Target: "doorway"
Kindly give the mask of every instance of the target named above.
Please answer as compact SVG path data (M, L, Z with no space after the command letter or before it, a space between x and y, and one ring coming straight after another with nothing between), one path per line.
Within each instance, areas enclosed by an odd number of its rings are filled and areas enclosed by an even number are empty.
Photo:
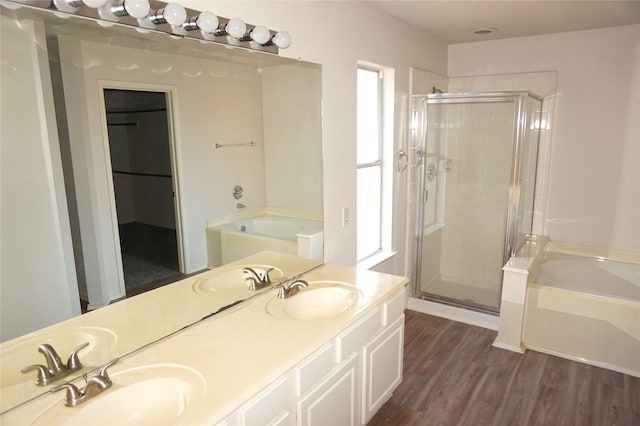
M117 230L120 247L125 290L127 297L153 289L183 278L183 268L180 261L181 248L179 226L179 206L174 195L177 184L174 169L173 141L171 129L170 96L168 92L112 88L103 88L110 162L117 220Z

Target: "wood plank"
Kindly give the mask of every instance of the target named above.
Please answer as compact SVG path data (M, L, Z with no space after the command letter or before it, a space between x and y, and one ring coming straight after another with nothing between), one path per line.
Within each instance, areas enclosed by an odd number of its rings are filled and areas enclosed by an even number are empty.
M520 354L492 347L496 332L406 310L404 379L392 397L370 421L370 425L598 425L619 425L640 426L640 378L630 376L532 351Z
M626 424L640 425L640 380L631 376L625 375L623 382L624 382L625 404L628 408L627 413L627 417L625 420Z

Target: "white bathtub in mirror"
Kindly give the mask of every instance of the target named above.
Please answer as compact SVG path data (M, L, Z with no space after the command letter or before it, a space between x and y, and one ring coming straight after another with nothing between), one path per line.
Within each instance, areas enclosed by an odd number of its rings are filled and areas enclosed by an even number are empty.
M268 250L320 261L323 261L323 221L304 218L271 214L261 214L257 216L223 220L211 220L207 229L207 250L209 267L216 267L245 257L259 249Z

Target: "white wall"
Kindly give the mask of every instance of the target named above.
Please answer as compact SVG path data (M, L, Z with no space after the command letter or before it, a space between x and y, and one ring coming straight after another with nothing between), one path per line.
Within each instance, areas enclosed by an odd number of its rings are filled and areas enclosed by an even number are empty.
M456 45L449 46L449 76L483 75L558 70L555 126L552 139L549 187L546 215L546 233L554 240L634 251L640 251L640 118L640 25Z
M322 195L322 181L317 177L322 176L322 106L319 100L321 96L321 69L287 65L262 68L262 92L263 134L265 149L265 186L267 207L299 212L315 219L321 219L323 214Z
M2 209L0 225L1 242L0 257L1 306L0 311L0 342L81 313L72 256L65 258L64 253L72 253L70 231L64 189L61 181L55 181L53 177L62 173L53 105L46 52L37 46L46 44L41 24L26 21L18 23L3 14L0 22L3 65L1 69L2 91L0 111L0 138L1 142L0 163L0 201Z
M289 31L292 36L292 47L281 51L281 55L322 64L323 137L325 261L355 266L356 258L356 106L356 72L358 59L395 69L395 139L397 147L405 131L406 108L410 86L410 67L414 66L445 74L447 53L446 45L422 32L379 12L360 2L302 1L232 1L182 0L185 6L200 10L206 9L225 17L240 17L251 24L262 24L272 29ZM393 247L402 253L382 268L389 272L403 273L404 215L406 204L406 174L395 178L394 223ZM346 226L342 227L341 212L343 207L350 208L352 221Z

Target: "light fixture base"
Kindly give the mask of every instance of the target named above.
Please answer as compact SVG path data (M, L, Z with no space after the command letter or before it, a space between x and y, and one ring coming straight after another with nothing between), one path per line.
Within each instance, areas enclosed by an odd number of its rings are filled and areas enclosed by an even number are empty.
M22 7L62 17L76 16L94 21L101 26L121 25L131 27L139 31L161 33L172 35L179 34L182 38L195 40L205 43L213 43L244 48L248 50L274 54L278 54L280 48L270 40L266 43L257 43L252 38L244 39L246 32L246 27L243 21L237 18L231 19L217 16L210 12L203 21L211 32L204 30L198 26L197 18L202 12L192 9L184 8L187 18L178 26L173 26L167 22L165 16L161 18L156 11L165 9L169 3L153 0L109 0L102 7L96 8L83 3L82 0L56 0L56 3L68 6L66 11L48 1L2 0ZM226 26L231 20L235 25L233 31L226 31ZM219 22L217 29L211 30L214 16ZM148 7L143 16L133 16L142 14L143 9L140 5ZM88 0L92 4L98 4L99 0ZM74 4L83 4L83 6L75 8ZM165 22L159 24L162 18ZM250 24L251 29L256 27ZM242 34L238 28L243 29ZM158 23L154 24L152 19Z

